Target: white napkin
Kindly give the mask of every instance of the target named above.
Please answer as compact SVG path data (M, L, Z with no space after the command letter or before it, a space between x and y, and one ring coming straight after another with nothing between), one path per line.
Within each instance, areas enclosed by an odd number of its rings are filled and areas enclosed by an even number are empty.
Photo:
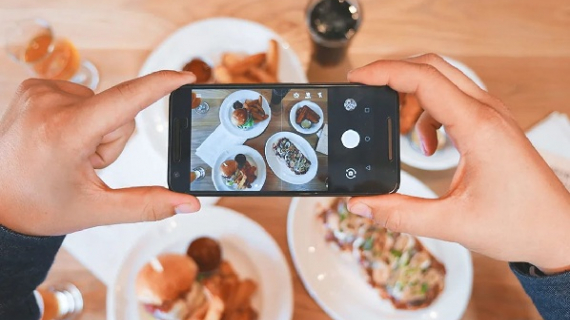
M543 120L536 125L527 132L527 136L533 145L556 174L570 192L570 121L567 115L557 112L553 112Z
M123 259L140 236L144 234L155 223L138 223L134 224L127 224L97 227L68 235L62 246L69 252L101 281L107 285L111 284L121 265ZM167 185L167 165L165 157L161 157L152 147L145 136L139 132L135 132L117 161L107 168L99 171L99 176L111 187L116 188L147 185ZM214 204L219 198L212 197L199 199L205 209L209 204Z
M199 157L211 167L214 167L215 163L219 156L222 152L229 149L229 147L237 145L241 145L248 139L236 136L230 133L221 125L219 125L210 136L208 136L202 144L198 147L195 154Z

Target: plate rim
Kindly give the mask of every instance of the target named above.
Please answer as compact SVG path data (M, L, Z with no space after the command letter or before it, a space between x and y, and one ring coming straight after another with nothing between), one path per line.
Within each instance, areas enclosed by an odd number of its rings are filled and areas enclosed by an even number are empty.
M241 190L244 191L260 191L264 185L266 180L267 170L263 156L255 149L249 146L245 145L237 145L231 147L231 148L219 155L218 158L214 164L217 167L218 162L223 155L235 149L246 149L249 151L253 151L261 160L261 164L256 163L258 171L258 178L259 178L261 170L260 170L263 165L263 180L259 189L260 190L251 190L255 188L247 190ZM214 176L214 170L220 170L218 169L212 168L212 180L215 187L217 191L238 191L236 190L218 190L216 184ZM244 153L246 152L241 152Z
M299 266L297 254L294 248L294 241L291 230L293 229L294 211L298 206L299 201L303 198L300 197L294 197L291 202L288 211L286 231L287 237L287 242L290 256L296 273L308 294L309 294L315 303L330 317L335 320L349 320L343 317L333 310L319 298L313 287L309 286L305 275L301 271ZM472 295L473 285L473 261L469 250L463 247L468 268L466 271L469 277L468 286L468 293L463 310L461 310L458 318L453 320L460 320L465 313ZM406 176L420 183L432 194L434 198L438 196L421 181L410 174L402 170L401 174ZM432 239L437 241L446 242L437 239Z
M237 211L226 207L214 205L203 206L201 211L210 210L217 211L217 214L228 215L232 215L236 218L248 223L253 227L257 229L274 249L278 262L275 264L283 265L281 277L285 286L280 288L283 289L285 301L280 304L283 308L281 318L290 320L293 318L294 306L294 299L293 280L290 267L287 262L287 257L273 236L259 223L243 213ZM172 221L170 218L155 222L155 225L151 227L142 234L138 238L129 249L129 253L122 258L121 262L121 266L107 287L105 300L106 302L106 316L108 320L116 320L115 314L116 304L114 298L118 281L117 280L121 273L125 261L143 238L160 228L165 228L165 225ZM253 260L247 256L252 262Z
M291 132L286 131L282 131L274 134L269 137L266 141L264 149L265 154L265 158L269 167L276 176L281 180L289 183L298 185L307 183L316 177L318 170L318 157L315 150L311 146L309 142L303 137L298 134ZM270 141L274 140L275 136L282 136L291 135L295 136L297 140L297 138L301 139L303 144L307 144L309 149L314 156L316 160L314 166L313 164L309 170L312 170L312 167L315 167L314 172L309 180L305 179L300 182L293 182L283 179L276 171L271 164L267 155L268 153L268 147L273 148L270 145ZM270 153L271 155L276 158L271 151ZM309 172L306 173L309 174Z

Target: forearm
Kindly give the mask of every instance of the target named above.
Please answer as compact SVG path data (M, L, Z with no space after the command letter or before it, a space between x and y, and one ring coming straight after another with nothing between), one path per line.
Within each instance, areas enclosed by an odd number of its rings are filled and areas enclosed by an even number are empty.
M570 319L570 271L565 272L553 275L548 275L540 274L540 271L531 270L532 266L526 263L510 263L511 268L521 283L526 292L530 297L540 313L545 320L553 320Z
M64 236L50 237L33 237L19 234L0 225L0 319L36 320L40 318L39 310L33 292L39 284L43 282L58 250L63 242Z

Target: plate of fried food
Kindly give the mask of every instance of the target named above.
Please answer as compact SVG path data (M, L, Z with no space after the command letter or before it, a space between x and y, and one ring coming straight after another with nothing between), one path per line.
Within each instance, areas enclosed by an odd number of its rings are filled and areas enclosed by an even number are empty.
M212 180L217 191L260 191L264 184L266 179L266 168L264 159L258 151L248 146L242 145L237 145L223 152L218 158L214 165L213 169Z
M280 132L273 135L266 141L265 150L265 155L269 166L278 178L286 182L294 184L304 184L309 182L316 176L318 167L318 159L315 151L306 139L294 133L288 132Z
M411 94L400 94L400 145L401 161L406 164L414 167L426 170L446 170L457 166L460 159L460 154L453 144L451 140L447 135L443 127L437 130L438 143L436 151L432 156L426 156L423 152L420 139L415 127L416 124L423 111L423 109L415 95ZM461 71L473 81L482 89L486 91L486 87L482 81L475 72L464 64L448 57L441 57L449 63Z
M227 131L234 135L249 139L256 137L263 133L269 124L271 117L271 110L267 101L259 92L248 90L240 90L232 93L225 98L222 103L219 110L219 116L220 122Z
M289 119L292 126L296 131L302 134L312 134L317 132L322 126L324 122L324 115L322 110L320 106L312 101L305 100L297 103L291 108L289 115Z
M291 278L285 257L272 237L254 221L232 210L220 207L210 207L192 215L178 215L155 224L133 247L125 258L113 283L108 287L107 302L107 318L111 320L229 320L233 319L248 320L266 319L291 320L293 302Z
M196 73L198 83L262 83L273 82L306 83L307 79L301 62L288 43L277 34L263 25L250 21L233 18L213 18L194 22L180 28L166 39L150 54L139 72L139 76L162 70L188 70ZM137 115L137 129L145 134L153 147L164 160L165 171L168 139L168 97L164 97Z
M347 208L347 198L329 198L295 198L289 210L287 232L290 251L297 271L308 292L327 314L336 320L359 319L433 319L460 320L470 300L473 274L470 252L458 244L418 237L403 233L391 232L369 219L350 213ZM400 193L429 198L436 196L427 187L407 173L402 172Z

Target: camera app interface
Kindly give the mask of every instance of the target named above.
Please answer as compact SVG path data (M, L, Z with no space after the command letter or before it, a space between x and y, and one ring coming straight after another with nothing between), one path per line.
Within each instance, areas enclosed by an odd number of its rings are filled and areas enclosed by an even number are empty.
M328 93L326 88L310 89L281 88L273 89L268 88L251 90L223 89L197 89L192 91L190 186L191 191L322 191L328 191L329 162L328 151Z

